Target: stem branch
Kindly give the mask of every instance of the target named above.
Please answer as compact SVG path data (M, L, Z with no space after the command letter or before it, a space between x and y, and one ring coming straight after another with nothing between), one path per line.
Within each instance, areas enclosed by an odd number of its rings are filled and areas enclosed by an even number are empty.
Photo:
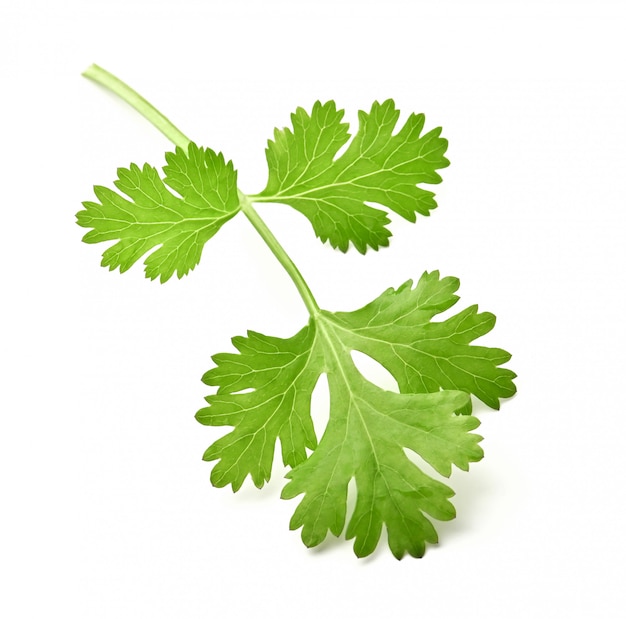
M310 315L314 317L320 312L320 308L312 294L306 282L296 266L274 235L253 207L250 198L239 191L240 206L241 210L254 227L291 278L297 289Z

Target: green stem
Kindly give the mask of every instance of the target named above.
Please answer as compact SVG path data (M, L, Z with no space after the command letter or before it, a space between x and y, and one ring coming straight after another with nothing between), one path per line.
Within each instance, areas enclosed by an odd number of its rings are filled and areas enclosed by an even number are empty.
M111 91L133 107L167 137L172 142L186 151L191 140L187 137L160 112L133 89L118 78L94 63L82 75L98 83ZM303 277L289 256L254 208L249 197L239 191L240 206L241 210L263 239L293 281L310 315L315 316L319 314L320 309Z
M191 140L188 138L159 111L133 89L121 80L104 69L94 64L83 72L83 76L92 80L108 89L118 96L133 107L143 116L176 145L186 150Z
M241 192L239 192L240 206L241 210L251 223L263 239L274 255L289 275L296 287L310 315L314 317L320 312L320 308L312 294L306 282L296 266L274 235L253 207L249 197Z

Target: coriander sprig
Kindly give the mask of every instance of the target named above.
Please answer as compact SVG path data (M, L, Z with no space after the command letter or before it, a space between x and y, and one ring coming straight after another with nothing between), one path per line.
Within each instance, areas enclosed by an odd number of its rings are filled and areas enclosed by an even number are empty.
M369 204L376 203L412 221L435 208L434 194L420 185L441 182L438 170L447 166L446 143L439 128L424 133L425 116L413 113L396 132L399 113L392 100L373 104L369 112L359 111L359 127L353 137L334 102L315 103L310 113L299 107L292 116L292 127L275 131L267 147L268 181L264 191L247 196L238 189L236 168L222 154L196 145L132 88L94 64L83 74L111 90L138 110L176 145L175 152L166 153L162 174L149 164L119 169L115 189L95 186L96 201L86 201L77 216L78 224L89 229L84 242L117 241L103 253L103 265L123 272L145 256L146 276L165 282L175 273L182 278L199 263L204 244L241 210L292 279L309 313L309 323L290 339L252 332L232 340L236 351L213 356L215 366L203 375L203 382L217 388L195 417L204 425L230 425L233 429L206 449L204 460L216 462L210 477L214 485L238 490L248 476L260 488L270 479L276 444L280 444L284 464L291 468L282 496L288 499L303 495L289 526L301 529L306 546L321 544L329 532L339 537L345 529L359 558L375 551L384 524L392 553L399 559L406 553L418 557L438 538L431 519L447 520L455 517L451 489L408 458L406 449L419 455L440 476L449 477L453 466L464 470L483 457L477 419L471 415L471 395L493 408L515 393L514 372L501 366L511 358L505 350L472 344L494 327L496 317L471 306L444 320L433 320L456 303L459 280L432 272L388 290L358 311L332 313L319 307L301 273L254 208L254 202L286 203L307 216L318 238L345 252L352 244L360 253L388 245L391 234L386 212ZM388 369L397 382L399 393L387 391L371 383L356 368L350 352L364 352ZM330 410L327 427L319 438L314 431L310 410L312 391L323 373L329 378ZM347 487L354 478L358 494L353 514L347 514Z

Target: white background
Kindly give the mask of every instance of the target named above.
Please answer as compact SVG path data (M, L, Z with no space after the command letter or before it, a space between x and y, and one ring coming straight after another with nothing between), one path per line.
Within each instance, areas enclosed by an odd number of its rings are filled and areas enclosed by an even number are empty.
M625 305L626 11L623 2L235 2L30 2L3 3L0 10L1 214L2 371L0 445L0 615L7 618L266 617L420 617L429 618L623 617L626 408L624 394ZM458 519L438 526L442 542L419 560L395 561L383 543L370 559L356 560L349 542L333 540L311 552L287 526L296 501L280 501L282 467L262 493L247 484L238 494L212 488L202 453L220 432L199 425L192 417L209 391L199 380L216 352L230 350L230 337L250 329L281 336L291 336L307 320L304 308L289 280L243 217L230 222L208 245L192 276L162 285L144 279L140 264L122 276L98 267L102 247L84 245L73 217L96 184L111 184L117 167L133 162L161 165L168 141L129 108L79 74L95 61L137 88L197 142L224 152L238 167L243 191L260 191L267 176L263 148L274 127L286 125L294 108L334 97L351 121L375 99L393 97L403 112L424 111L428 127L443 125L452 164L437 190L439 209L413 226L393 216L391 247L378 253L341 255L316 241L305 218L285 206L262 205L259 210L300 267L322 306L339 310L356 309L386 288L436 268L462 279L460 308L475 303L499 316L497 326L484 342L510 349L519 392L496 413L478 407L486 457L468 472L452 474Z

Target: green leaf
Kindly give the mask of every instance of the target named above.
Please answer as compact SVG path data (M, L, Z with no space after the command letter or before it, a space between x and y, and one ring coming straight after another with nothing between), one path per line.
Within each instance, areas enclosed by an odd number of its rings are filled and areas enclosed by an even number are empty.
M384 523L387 529L389 546L395 556L400 559L406 552L418 558L424 554L426 543L437 543L437 534L426 514L438 520L454 519L455 509L448 499L454 494L450 488L422 472L404 453L405 447L419 454L441 474L449 476L452 463L467 471L469 463L479 461L484 454L478 444L482 437L468 433L480 424L475 417L454 415L454 411L466 404L468 394L456 391L446 391L430 394L398 394L386 392L371 384L359 374L349 360L338 355L329 377L331 408L329 424L317 449L308 460L288 473L289 482L283 490L282 498L292 498L304 492L304 497L295 512L290 525L293 530L302 527L302 539L309 548L322 542L329 531L336 536L340 535L345 525L348 484L354 477L357 489L357 502L346 532L347 539L355 538L354 551L360 557L368 555L376 548Z
M237 175L231 162L226 163L222 155L191 143L187 152L177 147L175 153L166 153L167 164L163 169L165 176L163 181L154 167L144 164L143 169L133 163L128 169L118 168L118 179L114 183L119 192L100 186L93 187L98 202L83 202L84 209L77 214L77 223L81 226L93 229L82 238L87 243L118 241L103 253L102 265L125 272L148 252L152 251L145 261L147 277L165 282L176 272L179 278L186 274L198 264L204 245L239 209L236 181Z
M440 137L440 127L422 135L425 119L423 114L411 114L400 130L393 135L400 114L392 100L381 103L374 102L369 113L360 110L358 131L343 154L337 158L338 151L349 141L348 125L341 122L345 111L337 110L333 100L323 104L316 102L310 115L301 107L292 116L293 129L275 130L273 141L269 141L266 152L269 169L269 176L266 188L251 199L289 204L309 218L318 237L345 252L351 243L363 254L369 246L374 249L388 245L391 234L387 227L389 220L385 212L365 204L370 201L385 206L411 222L416 221L416 213L427 216L436 206L433 193L417 186L422 183L433 184L442 182L437 170L450 165L444 156L448 141Z
M389 370L396 380L402 393L420 393L433 392L443 389L458 389L473 394L490 407L499 409L499 399L511 397L516 391L513 380L517 374L499 366L507 362L512 355L502 349L471 345L472 341L489 332L495 324L495 316L489 312L478 313L477 306L472 306L441 322L432 322L433 317L454 305L459 299L454 293L459 287L459 280L450 276L440 279L438 271L423 274L416 286L409 280L397 289L390 288L374 301L359 310L348 313L336 313L328 316L342 329L342 337L346 344L374 358ZM470 406L461 412L471 412Z
M315 329L307 326L291 339L283 339L250 332L247 338L233 338L233 343L240 354L223 353L212 357L217 366L203 376L205 384L219 386L217 394L206 397L209 406L197 412L196 419L207 426L232 425L236 429L214 443L203 455L206 461L220 459L212 472L212 483L219 487L231 484L234 491L239 489L248 474L258 488L270 479L276 441L280 438L284 463L292 468L306 459L306 448L313 450L317 444L310 414L311 395L319 376L320 361L316 356Z
M488 330L479 314L465 310L440 324L431 319L457 302L458 280L425 272L415 287L409 281L396 290L391 289L360 310L349 313L319 312L302 331L288 340L249 332L248 337L232 339L238 352L214 356L216 367L205 374L204 382L218 387L217 393L207 397L208 406L197 413L198 420L207 425L232 425L234 429L207 449L205 460L219 460L212 472L213 484L239 489L248 474L259 488L270 477L276 441L281 441L284 463L292 468L283 498L305 494L291 521L291 528L302 528L302 538L307 547L321 543L329 532L340 536L346 523L348 483L356 479L357 503L345 535L355 539L355 554L365 556L375 549L384 524L387 529L390 548L398 559L406 553L422 557L426 544L438 541L429 517L444 520L454 517L450 488L421 471L405 454L405 448L418 454L441 475L449 477L453 465L463 470L482 457L478 436L470 433L479 425L475 417L455 413L471 411L469 393L473 391L493 405L514 392L511 372L495 365L509 355L499 349L471 346L469 342ZM361 350L390 370L399 382L401 393L386 392L365 379L356 369L350 351ZM310 407L312 392L322 372L328 375L330 395L329 422L318 445L313 429ZM442 352L434 363L429 346L434 339ZM468 374L476 379L468 388ZM307 460L307 449L315 451Z

